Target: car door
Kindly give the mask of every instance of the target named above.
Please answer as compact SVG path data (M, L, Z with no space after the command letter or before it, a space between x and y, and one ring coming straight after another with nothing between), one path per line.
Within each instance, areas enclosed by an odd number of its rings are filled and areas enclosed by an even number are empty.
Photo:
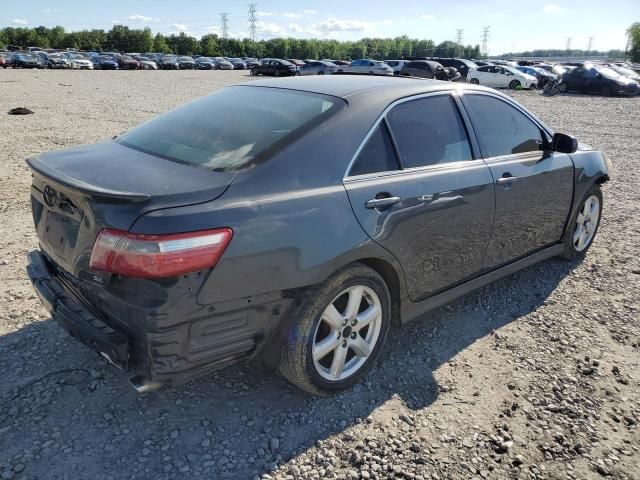
M576 90L580 91L584 89L583 80L583 75L586 70L582 67L578 67L566 73L565 73L563 78L569 90Z
M447 92L402 99L396 102L376 124L355 156L344 183L356 217L369 236L393 254L401 264L405 274L409 296L414 301L418 301L480 273L493 224L494 195L493 180L489 169L471 146L457 101Z
M560 240L563 234L573 198L574 168L571 156L549 150L551 137L536 121L508 99L495 94L480 92L466 92L462 98L472 120L473 128L485 161L491 170L495 185L495 215L494 230L485 256L484 269L492 269L544 247Z
M500 67L494 66L488 66L484 72L484 83L481 81L480 83L488 86L495 87L498 85L498 80L499 76L498 72Z

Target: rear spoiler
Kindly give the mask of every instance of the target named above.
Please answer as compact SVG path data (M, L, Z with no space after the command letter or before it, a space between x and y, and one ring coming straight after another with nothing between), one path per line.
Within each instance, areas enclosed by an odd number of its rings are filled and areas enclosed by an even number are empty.
M26 161L31 170L51 181L55 182L62 190L69 189L76 192L80 192L93 198L108 203L133 203L144 202L151 197L147 194L126 192L108 189L93 185L74 178L51 167L43 163L36 157L30 157Z

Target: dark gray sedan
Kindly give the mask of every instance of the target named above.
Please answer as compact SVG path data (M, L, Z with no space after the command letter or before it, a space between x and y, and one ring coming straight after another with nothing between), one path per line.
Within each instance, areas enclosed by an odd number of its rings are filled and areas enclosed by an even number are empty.
M42 154L27 161L33 173L31 202L40 248L29 255L28 273L42 302L62 327L118 367L135 373L132 382L139 391L185 382L235 362L253 360L281 373L300 388L318 395L350 387L370 369L392 325L398 326L475 289L536 262L556 256L572 259L584 256L596 235L603 207L600 185L608 179L609 166L602 154L564 134L554 132L510 98L487 88L405 78L343 75L256 81L223 89L156 118L104 143Z

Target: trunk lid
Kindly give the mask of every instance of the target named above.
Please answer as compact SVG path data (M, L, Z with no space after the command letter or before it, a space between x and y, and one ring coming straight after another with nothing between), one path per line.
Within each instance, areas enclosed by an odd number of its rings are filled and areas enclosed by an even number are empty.
M128 231L139 216L157 209L190 205L214 200L224 193L233 180L234 173L207 170L167 160L110 141L98 144L48 153L26 160L33 173L31 196L33 218L41 248L51 259L66 271L99 284L105 284L109 277L89 270L89 260L98 232L105 227Z

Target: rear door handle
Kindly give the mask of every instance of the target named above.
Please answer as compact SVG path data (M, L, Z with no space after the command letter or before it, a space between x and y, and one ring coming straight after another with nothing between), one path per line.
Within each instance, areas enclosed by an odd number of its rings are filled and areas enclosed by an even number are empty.
M496 182L499 185L508 185L513 183L517 181L518 177L512 176L504 176L502 177L497 179Z
M365 202L365 208L372 209L385 208L400 202L402 198L393 196L391 197L377 198L371 199Z

